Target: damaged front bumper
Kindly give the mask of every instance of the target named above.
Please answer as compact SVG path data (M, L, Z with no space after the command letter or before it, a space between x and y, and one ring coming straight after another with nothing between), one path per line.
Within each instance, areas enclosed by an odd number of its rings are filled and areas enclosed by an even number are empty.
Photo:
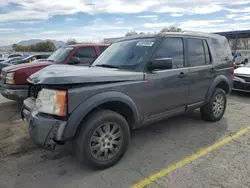
M31 98L29 98L24 101L24 104L22 110L21 116L28 121L29 125L29 134L31 139L37 144L45 148L50 149L54 149L57 144L63 142L62 140L62 136L67 122L65 121L59 120L50 115L42 114L44 113L39 113L35 108L35 100Z

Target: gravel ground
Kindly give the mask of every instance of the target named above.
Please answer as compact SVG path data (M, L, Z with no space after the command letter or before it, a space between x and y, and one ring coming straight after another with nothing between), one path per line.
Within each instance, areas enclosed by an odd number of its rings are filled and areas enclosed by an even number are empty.
M118 164L111 168L101 171L95 171L79 165L76 161L74 157L69 154L66 147L58 147L55 152L46 151L42 149L33 149L23 153L17 153L0 159L0 188L45 188L81 188L108 188L112 187L117 188L123 188L128 187L170 165L177 162L207 146L211 145L228 136L250 125L250 94L246 94L232 93L229 97L227 110L225 115L220 122L212 123L205 122L200 119L199 112L195 112L184 116L177 117L137 130L132 133L130 146L128 152ZM186 187L229 187L231 188L250 187L250 132L234 141L192 162L192 163L178 169L147 187ZM0 105L0 122L1 126L6 123L12 125L14 132L23 132L18 130L19 125L25 131L25 123L21 122L15 118L20 105L7 101ZM6 114L13 117L9 119ZM24 134L25 139L28 137ZM5 137L8 133L4 133Z
M15 153L22 152L34 147L33 143L32 143L28 137L28 132L26 123L24 122L20 119L20 115L21 103L19 103L12 101L6 99L0 95L0 158L1 158L7 155Z

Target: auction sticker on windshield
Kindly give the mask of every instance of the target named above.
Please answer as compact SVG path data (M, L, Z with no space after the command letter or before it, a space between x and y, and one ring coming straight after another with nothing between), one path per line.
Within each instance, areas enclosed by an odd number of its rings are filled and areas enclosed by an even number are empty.
M149 47L153 46L154 42L141 41L143 42L139 42L135 45L138 46L145 46Z

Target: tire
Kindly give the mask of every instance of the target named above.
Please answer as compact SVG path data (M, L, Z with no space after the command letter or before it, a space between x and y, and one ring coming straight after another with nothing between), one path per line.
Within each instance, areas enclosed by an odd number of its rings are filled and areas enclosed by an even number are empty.
M128 147L130 138L130 131L129 126L127 122L124 117L117 113L113 111L109 110L99 110L89 115L85 121L81 123L81 127L78 131L75 142L76 146L76 156L79 161L93 168L102 169L108 168L112 166L118 162L122 158L126 151Z
M205 106L200 109L202 119L206 121L208 121L215 122L220 120L223 116L225 112L227 103L227 99L225 91L220 88L216 88L214 91L212 96L210 100ZM222 99L224 101L220 103L223 105L218 105L218 99ZM213 107L215 105L217 105L217 112L216 110L216 106L214 110ZM218 110L219 109L221 110Z

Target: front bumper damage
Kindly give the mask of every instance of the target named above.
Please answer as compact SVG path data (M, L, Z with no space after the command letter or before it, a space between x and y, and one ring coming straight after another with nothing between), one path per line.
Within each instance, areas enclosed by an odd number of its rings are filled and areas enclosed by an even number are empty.
M65 121L59 120L50 115L42 114L44 113L39 113L35 108L35 102L34 98L29 98L25 100L24 101L24 102L21 114L22 118L27 120L29 125L29 134L34 143L38 144L38 145L47 149L53 150L56 146L57 144L62 142L62 136L67 122Z

